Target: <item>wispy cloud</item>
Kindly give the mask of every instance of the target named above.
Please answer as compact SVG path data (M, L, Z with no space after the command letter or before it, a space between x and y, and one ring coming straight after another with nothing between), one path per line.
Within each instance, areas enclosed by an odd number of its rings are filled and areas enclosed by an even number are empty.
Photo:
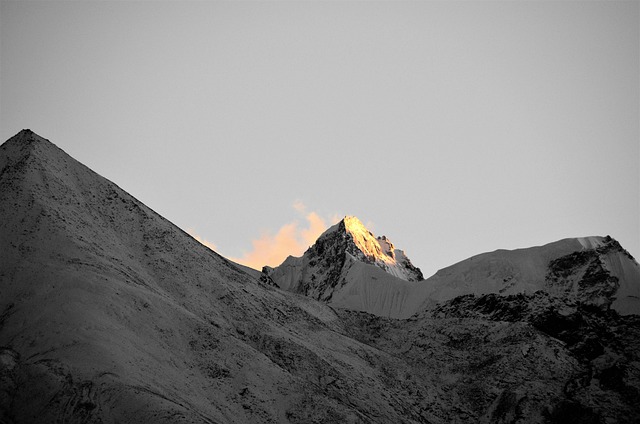
M337 215L325 219L315 212L309 212L302 201L295 201L292 206L306 221L301 225L299 218L284 225L274 234L269 231L264 231L260 237L252 241L252 250L239 257L228 259L259 270L265 265L276 266L282 263L288 255L301 256L307 248L313 244L318 237L323 232L332 224L339 220Z
M199 242L205 246L212 250L217 251L217 246L213 243L203 238L197 234L196 233L195 229L191 228L186 228L186 232Z

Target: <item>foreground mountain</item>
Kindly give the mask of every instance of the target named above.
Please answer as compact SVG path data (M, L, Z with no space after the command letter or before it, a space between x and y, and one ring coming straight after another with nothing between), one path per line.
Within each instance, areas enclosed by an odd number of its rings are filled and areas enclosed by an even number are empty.
M382 394L387 392L374 363L389 363L387 356L347 337L335 312L321 304L262 286L232 263L209 250L112 183L79 164L49 142L25 130L0 147L0 329L1 363L0 422L32 423L75 422L217 422L305 422L333 417L353 423L366 413L401 422L400 413L383 400ZM372 387L370 392L355 391L356 386Z
M319 237L316 243L299 258L289 257L277 268L264 267L262 278L286 290L304 294L338 307L394 318L407 318L415 313L435 307L439 303L469 294L480 295L495 293L503 295L530 294L540 290L567 299L597 305L603 309L611 308L622 314L640 314L640 264L610 236L566 239L538 247L513 250L499 250L478 255L441 270L426 280L402 252L389 256L385 255L388 240L384 237L376 239L355 217L347 217ZM393 268L386 265L385 260L393 261Z
M638 322L611 311L580 309L584 321L572 318L563 326L553 326L555 315L540 326L529 309L505 321L495 311L518 309L519 302L487 310L476 298L460 297L465 312L450 302L406 320L396 320L348 310L332 309L324 303L267 285L207 248L106 179L99 176L32 132L25 129L0 147L0 423L153 423L340 422L354 423L543 422L637 422ZM590 333L606 335L592 353L578 346L592 344Z

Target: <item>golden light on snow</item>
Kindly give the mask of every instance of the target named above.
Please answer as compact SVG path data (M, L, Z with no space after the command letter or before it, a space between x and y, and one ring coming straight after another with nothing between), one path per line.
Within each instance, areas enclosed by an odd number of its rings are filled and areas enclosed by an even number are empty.
M379 240L376 239L375 235L368 230L357 217L349 216L344 218L346 228L352 236L355 244L363 253L369 257L392 265L396 264L394 249L393 245L385 239Z

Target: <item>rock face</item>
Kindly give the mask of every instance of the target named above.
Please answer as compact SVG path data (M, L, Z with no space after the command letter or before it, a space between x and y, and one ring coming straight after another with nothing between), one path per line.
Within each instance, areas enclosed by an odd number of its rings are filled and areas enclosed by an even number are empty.
M461 295L472 294L478 296L491 293L509 295L522 293L531 294L540 290L569 299L597 304L606 309L610 307L621 314L640 314L640 265L617 241L608 236L565 239L542 246L508 251L503 250L477 255L439 271L433 276L426 280L428 292L423 294L424 302L417 310L433 307L436 303L449 300Z
M566 381L563 391L565 398L552 409L548 417L551 422L620 422L621 415L625 422L640 422L640 411L637 402L640 397L640 315L622 316L610 309L604 309L590 298L587 302L552 296L540 290L532 295L516 295L502 296L493 294L477 297L473 295L462 296L440 305L432 313L433 317L516 323L525 323L533 328L562 342L564 347L578 362L578 370Z
M419 268L415 267L402 250L396 249L390 240L383 236L377 238L355 217L347 216L322 234L313 245L300 257L289 257L279 266L275 268L263 267L263 281L269 281L283 289L301 294L345 308L365 311L382 315L396 316L398 310L403 308L404 302L394 302L399 296L385 296L385 290L401 290L423 280L423 276ZM367 297L361 290L367 290L372 296ZM355 297L349 294L356 292Z
M594 288L586 299L545 293L456 297L404 320L332 308L325 303L279 289L260 280L201 244L106 179L91 171L33 132L24 130L0 147L0 423L244 423L248 422L333 423L497 423L638 422L640 327L637 316L622 316L615 311L616 299L606 308L613 280L603 274L594 256L556 263L544 284L563 294L563 280L577 290L591 283ZM360 261L350 253L345 262L348 280L361 272L380 283L382 274L409 286L425 284L399 279L376 265ZM598 258L618 257L617 247L599 242ZM619 279L616 294L628 283ZM603 271L613 264L602 259Z
M603 311L599 307L563 300L541 291L531 295L467 295L456 298L406 320L394 320L346 310L340 313L351 323L349 328L355 338L397 357L410 369L411 381L433 381L454 410L446 418L454 422L524 423L570 423L639 422L640 412L637 402L640 394L640 318L636 315L623 316L612 310ZM425 408L432 407L433 403L409 396L411 400Z
M608 236L600 240L596 247L579 251L560 257L549 262L545 279L544 290L549 293L606 309L612 308L623 314L640 314L640 274L638 270L638 264L630 254L620 246L617 241Z
M414 266L402 250L396 248L386 236L376 237L355 217L347 216L339 223L328 230L317 241L331 251L332 246L338 246L337 250L330 253L336 254L348 253L356 259L364 263L375 265L390 274L403 280L410 281L419 281L423 279L421 271ZM317 256L323 256L323 249L319 246L316 250Z

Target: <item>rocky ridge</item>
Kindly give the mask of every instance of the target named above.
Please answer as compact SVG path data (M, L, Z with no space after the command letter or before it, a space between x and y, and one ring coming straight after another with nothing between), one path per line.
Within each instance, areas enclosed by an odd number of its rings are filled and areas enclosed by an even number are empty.
M423 281L421 271L411 264L402 251L395 250L386 237L375 238L355 217L347 217L321 235L313 246L300 258L289 257L277 268L263 268L262 279L283 289L303 294L337 307L366 312L394 318L406 318L421 311L434 308L437 304L468 294L481 295L493 293L502 295L529 294L542 290L554 295L599 305L604 309L611 308L622 314L640 314L640 264L610 236L566 239L536 247L512 250L499 250L474 256L444 269ZM394 261L391 268L381 258ZM405 273L404 278L398 278L399 270Z

